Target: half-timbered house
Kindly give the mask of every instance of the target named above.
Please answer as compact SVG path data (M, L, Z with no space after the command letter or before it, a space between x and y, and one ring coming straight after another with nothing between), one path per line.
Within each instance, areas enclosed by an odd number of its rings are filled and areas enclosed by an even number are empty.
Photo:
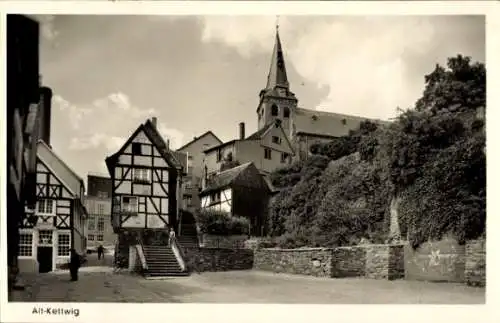
M117 266L125 267L129 265L130 253L138 245L145 248L149 246L167 246L169 227L177 231L177 219L179 211L179 204L182 199L181 182L185 161L178 160L185 154L174 153L163 139L156 127L156 118L152 118L139 126L119 150L114 154L106 158L106 164L113 183L112 192L112 220L113 228L118 236L117 248L115 250L115 262ZM158 253L171 253L167 248L163 248ZM155 260L150 257L147 260L150 264Z
M225 170L214 175L207 179L203 189L200 193L201 207L203 209L222 211L226 212L234 216L239 216L248 218L250 222L250 234L260 236L265 234L265 221L271 192L264 178L252 162Z
M84 254L86 246L84 229L87 212L83 204L84 190L84 182L44 141L39 140L37 146L36 175L36 205L33 213L27 212L22 222L20 230L19 253L19 265L20 271L29 272L51 272L61 265L68 263L70 255L70 249L74 249L78 254Z

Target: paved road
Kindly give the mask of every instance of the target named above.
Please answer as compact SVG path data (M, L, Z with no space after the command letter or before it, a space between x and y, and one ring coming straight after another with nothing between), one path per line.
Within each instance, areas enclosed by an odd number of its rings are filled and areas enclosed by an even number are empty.
M294 303L327 304L485 304L485 289L469 287L461 284L415 282L416 281L392 281L361 279L331 279L253 271L210 272L183 277L174 277L163 280L150 280L124 273L120 274L113 273L110 267L85 267L80 274L80 281L70 283L68 272L63 272L25 276L26 285L31 285L24 293L16 292L13 301L62 302L95 302L184 303L196 302L201 303Z

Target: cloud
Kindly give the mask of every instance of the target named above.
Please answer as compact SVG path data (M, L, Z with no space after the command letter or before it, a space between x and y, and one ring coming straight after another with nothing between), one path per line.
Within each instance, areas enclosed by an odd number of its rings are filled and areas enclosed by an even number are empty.
M163 136L165 141L169 140L169 144L170 148L174 150L182 146L184 137L184 134L180 131L179 130L167 127L166 124L160 122L157 127L159 132Z
M56 45L56 41L58 36L59 36L60 32L56 29L54 19L55 21L55 15L37 15L33 17L40 23L40 33L42 37L50 42L53 42L55 46Z
M125 94L121 92L116 92L110 94L103 98L96 99L90 104L77 105L72 103L58 95L54 95L53 100L53 106L61 112L64 118L67 118L72 129L73 135L69 142L69 149L75 151L82 151L94 149L105 149L107 153L114 153L121 147L136 128L147 119L155 115L161 121L161 116L159 112L152 108L148 109L142 109L132 104L130 98ZM165 138L170 140L170 146L174 149L181 145L184 136L182 132L160 121L158 125L158 130Z
M280 35L285 53L286 66L289 70L292 66L302 79L295 83L291 83L292 91L303 82L313 82L319 87L328 86L329 93L318 106L305 108L382 118L388 118L396 115L396 107L407 108L413 105L423 89L424 75L431 71L439 58L439 63L443 63L446 58L469 49L470 45L463 28L459 30L456 26L461 26L460 16L455 17L423 16L361 17L357 16L317 17L310 19L309 17L280 17ZM244 17L228 16L222 17L208 16L203 18L203 26L202 41L223 43L239 52L241 56L248 57L257 54L266 54L270 56L274 40L274 17ZM418 64L422 70L416 76L414 66Z

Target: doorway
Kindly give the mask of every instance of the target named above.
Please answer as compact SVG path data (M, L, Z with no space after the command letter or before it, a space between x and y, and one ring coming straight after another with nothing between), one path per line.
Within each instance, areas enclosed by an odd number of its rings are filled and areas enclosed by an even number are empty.
M39 265L39 273L46 273L52 271L53 261L53 248L51 247L38 247L37 250L37 258Z

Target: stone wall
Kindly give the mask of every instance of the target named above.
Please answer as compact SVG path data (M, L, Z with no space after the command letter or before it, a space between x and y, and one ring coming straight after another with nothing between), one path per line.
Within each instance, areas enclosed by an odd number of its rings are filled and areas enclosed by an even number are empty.
M280 249L259 249L255 250L254 269L283 273L309 275L313 276L338 278L347 277L364 277L380 279L396 279L404 277L404 250L403 245L359 245L361 246L343 247L330 249L322 248Z
M367 278L382 279L387 279L391 280L404 278L404 245L368 245L365 247L366 251L366 261L365 274Z
M189 269L194 272L215 271L244 270L252 269L254 261L254 253L252 250L244 249L233 249L211 248L183 248L183 252L186 263Z
M320 277L331 277L332 271L332 249L314 248L304 248L302 249L261 249L255 250L254 267L256 269L282 273L310 275Z
M241 249L245 248L245 242L248 238L248 235L235 235L223 236L217 235L203 234L201 243L202 247L207 248L211 248L234 249Z
M365 247L361 246L355 246L351 247L342 247L331 249L332 255L331 268L332 266L331 277L339 278L348 277L359 277L365 275L366 257L366 251Z
M480 286L482 287L486 285L486 244L485 239L480 239L476 240L472 240L467 242L465 249L465 280L468 285L475 286Z
M404 253L405 261L405 278L409 280L418 280L448 282L464 282L465 268L465 245L459 245L455 238L446 237L438 241L431 241L424 243L416 249L412 249L410 245L406 245Z

